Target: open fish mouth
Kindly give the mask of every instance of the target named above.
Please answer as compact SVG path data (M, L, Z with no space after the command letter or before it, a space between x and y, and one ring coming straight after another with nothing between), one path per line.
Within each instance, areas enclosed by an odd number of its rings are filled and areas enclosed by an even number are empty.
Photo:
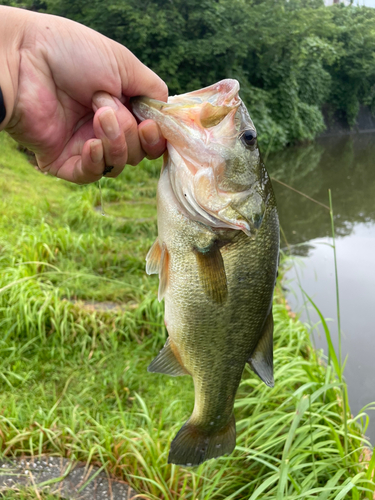
M231 109L238 107L241 101L239 97L239 84L237 80L227 79L216 83L208 87L191 92L174 96L170 96L167 103L147 97L135 97L130 100L135 114L140 120L153 119L157 121L158 113L162 113L166 115L177 116L182 108L193 107L207 103L213 106L229 107Z
M246 165L259 161L259 153L257 148L248 149L242 139L244 132L250 130L256 139L255 128L239 95L239 83L232 79L226 79L202 89L169 98L167 103L144 97L136 97L131 100L133 111L139 120L151 119L157 122L163 135L168 140L168 157L165 163L169 169L171 186L183 213L191 219L204 223L214 229L238 229L253 237L258 229L265 207L260 195L254 189L254 176ZM234 163L243 163L243 174L233 176ZM249 198L255 208L248 219L245 213L249 204Z
M205 88L181 95L169 97L167 103L146 97L136 97L131 99L132 109L139 120L152 119L158 123L165 138L176 147L189 143L190 147L200 147L196 140L201 139L206 145L218 135L217 131L209 130L218 125L230 113L237 110L241 103L239 96L239 83L235 80L227 79Z
M210 104L220 106L232 106L240 103L238 95L239 91L239 84L237 80L231 79L225 79L208 87L188 93L175 96L169 98L170 102L176 102L180 101L185 102L190 100L197 103L209 102Z

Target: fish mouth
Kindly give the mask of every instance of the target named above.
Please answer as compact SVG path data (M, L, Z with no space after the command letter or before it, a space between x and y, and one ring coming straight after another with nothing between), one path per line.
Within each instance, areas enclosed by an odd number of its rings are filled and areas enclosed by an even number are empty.
M239 96L239 84L236 80L226 79L202 89L169 98L167 103L147 97L135 97L130 100L133 112L140 121L151 119L157 123L168 142L168 160L167 167L169 172L171 187L178 203L182 210L189 218L203 223L213 228L225 228L241 230L250 237L252 230L250 222L236 210L235 205L243 203L251 194L248 187L241 192L220 190L220 182L225 172L227 159L232 155L238 141L241 116L242 102Z
M141 121L148 119L156 119L149 116L159 116L163 109L170 106L168 103L147 97L140 96L142 97L133 97L130 99L130 103L132 110L137 118Z
M134 114L141 121L148 119L152 119L160 125L166 120L176 118L181 122L187 121L190 127L192 123L204 128L208 128L216 125L229 113L234 109L238 108L241 102L239 95L239 84L237 80L227 79L216 83L208 87L176 96L172 96L168 98L168 103L147 97L135 97L131 98L130 103Z
M183 102L171 102L173 98L169 97L168 102L160 101L152 98L140 96L142 97L134 97L130 99L132 110L136 117L141 121L148 119L151 119L155 121L160 125L167 117L171 118L173 117L178 118L181 122L181 116L182 110L187 109L198 103L195 102L190 105L186 100Z
M194 91L169 98L168 102L175 103L181 101L186 102L190 101L196 104L200 104L207 102L215 106L233 106L239 104L240 100L238 94L240 89L238 81L233 79L225 79L205 88Z

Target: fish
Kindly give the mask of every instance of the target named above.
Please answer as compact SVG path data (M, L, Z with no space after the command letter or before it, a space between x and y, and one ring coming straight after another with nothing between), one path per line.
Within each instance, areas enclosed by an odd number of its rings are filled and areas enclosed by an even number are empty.
M159 275L158 299L164 299L165 311L164 316L168 337L164 347L148 367L148 371L175 376L191 375L194 383L195 399L193 413L171 442L168 463L194 467L209 459L232 453L236 444L235 416L233 412L235 397L246 362L268 387L274 387L273 366L273 327L272 302L279 259L279 224L277 206L270 179L260 155L256 129L245 105L239 95L239 82L233 79L225 79L208 87L168 98L167 103L144 97L132 98L132 110L139 120L152 119L158 124L167 144L157 191L158 235L146 258L146 273Z

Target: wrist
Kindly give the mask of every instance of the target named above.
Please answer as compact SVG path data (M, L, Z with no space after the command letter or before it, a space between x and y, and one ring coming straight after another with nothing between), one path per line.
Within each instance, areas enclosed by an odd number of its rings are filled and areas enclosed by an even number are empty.
M4 6L0 6L0 82L1 92L3 96L3 106L0 105L0 116L2 110L5 115L4 119L0 122L0 131L6 128L13 114L15 107L17 98L20 60L20 50L22 43L27 12L19 9Z

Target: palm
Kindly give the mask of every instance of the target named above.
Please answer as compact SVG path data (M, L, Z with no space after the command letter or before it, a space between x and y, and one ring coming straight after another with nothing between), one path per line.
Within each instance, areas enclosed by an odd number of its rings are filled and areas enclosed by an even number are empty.
M79 24L53 16L35 15L35 21L27 26L21 51L18 94L14 113L7 129L14 139L35 151L40 168L55 175L78 182L87 182L101 177L104 165L123 164L117 174L121 171L125 162L136 164L144 155L139 140L136 121L123 104L123 98L141 94L166 99L166 87L160 79L138 61L126 48ZM123 135L111 143L103 132L99 112L94 113L93 102L97 93L107 94L115 108L115 115ZM104 157L99 166L90 160L90 141L96 138L101 140ZM88 179L87 170L96 168L96 172ZM76 177L76 173L86 169L86 173ZM127 150L136 151L131 158ZM109 104L100 104L96 109Z
M54 169L58 169L71 155L79 155L86 140L94 137L93 124L92 95L98 90L104 90L113 95L121 95L120 74L110 74L108 64L100 54L101 45L94 39L101 36L88 29L86 41L80 38L81 34L70 31L68 39L58 40L55 29L50 29L40 41L34 45L32 51L24 51L20 63L19 101L17 105L19 120L16 127L8 130L15 139L24 144L36 153L39 164L44 167L54 162ZM75 64L71 64L69 72L62 70L64 61L75 59ZM82 45L87 41L92 43L91 51ZM108 82L116 82L117 85L108 85Z
M22 110L19 121L14 129L8 130L15 139L35 152L41 167L56 162L57 169L64 163L69 156L80 154L85 141L95 136L93 130L92 119L80 127L80 122L88 120L94 116L92 109L79 103L65 93L62 89L58 88L53 80L49 81L43 78L33 84L33 90L27 89L29 85L27 81L21 79L20 84L21 89L18 107ZM36 93L38 99L34 98Z

